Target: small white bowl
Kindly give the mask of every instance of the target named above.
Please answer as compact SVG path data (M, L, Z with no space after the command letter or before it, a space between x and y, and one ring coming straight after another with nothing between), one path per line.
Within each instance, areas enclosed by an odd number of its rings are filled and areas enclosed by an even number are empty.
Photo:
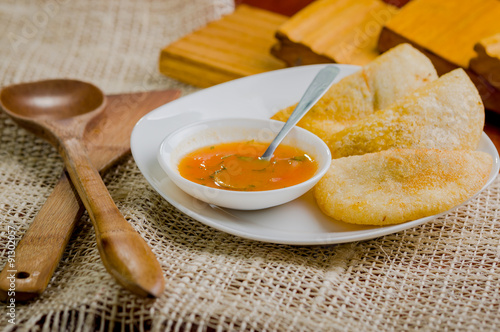
M175 131L166 137L160 146L158 153L158 160L162 168L173 182L186 193L204 202L227 208L243 210L253 210L266 208L279 205L295 199L307 192L319 181L329 168L331 161L331 156L329 148L320 138L308 131L299 127L294 127L281 143L300 148L318 162L318 169L313 177L306 181L286 188L262 191L236 191L212 188L198 184L186 179L179 174L178 167L179 162L186 154L203 147L224 143L252 140L270 143L285 123L279 121L271 120L236 118L225 118L223 119L213 119L194 123Z

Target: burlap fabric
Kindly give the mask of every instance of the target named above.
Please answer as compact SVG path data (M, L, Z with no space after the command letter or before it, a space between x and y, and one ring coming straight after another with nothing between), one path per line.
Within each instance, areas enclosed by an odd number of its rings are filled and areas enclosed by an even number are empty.
M491 187L469 203L444 216L419 227L373 240L339 245L309 247L268 244L243 239L214 230L186 216L171 206L151 189L130 157L106 173L105 182L123 214L151 245L161 262L166 280L166 292L156 301L137 298L121 288L106 272L100 261L91 224L86 214L80 221L54 277L45 293L37 299L16 308L17 325L9 324L3 306L0 310L0 330L73 331L145 330L290 331L494 331L500 327L500 181L496 180ZM74 0L22 1L0 2L0 79L2 85L51 77L73 77L93 82L109 93L138 91L177 87L188 93L194 89L157 74L157 59L160 48L208 21L232 10L232 0L149 0L78 1ZM20 239L52 190L62 170L62 163L56 152L50 145L19 128L2 113L0 120L0 266L4 267L7 225L14 226Z

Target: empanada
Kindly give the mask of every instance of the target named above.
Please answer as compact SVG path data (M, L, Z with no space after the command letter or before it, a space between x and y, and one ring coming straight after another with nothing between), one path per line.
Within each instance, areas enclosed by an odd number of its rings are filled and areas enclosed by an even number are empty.
M330 169L314 188L314 195L319 206L325 214L337 220L357 224L381 225L396 224L437 214L448 210L462 203L479 191L486 183L492 167L492 157L487 153L475 151L457 151L395 149L359 156L352 156L333 160Z
M429 59L420 52L408 44L401 44L381 55L372 62L353 74L344 78L329 89L326 93L301 120L298 125L314 133L324 140L358 120L379 110L386 108L400 98L431 81L437 79L436 71ZM271 119L286 121L294 109L295 105L278 112Z
M416 90L385 109L377 112L360 120L355 124L329 136L326 140L334 158L380 151L392 148L432 148L448 150L466 149L475 150L479 142L483 130L485 117L483 104L476 88L463 69L456 69Z

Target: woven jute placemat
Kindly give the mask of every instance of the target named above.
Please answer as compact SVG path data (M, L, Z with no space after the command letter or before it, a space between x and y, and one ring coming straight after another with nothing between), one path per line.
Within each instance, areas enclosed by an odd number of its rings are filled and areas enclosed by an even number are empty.
M153 190L139 171L133 159L129 157L108 172L104 179L120 210L151 246L161 262L166 281L166 291L156 300L137 298L117 285L101 264L92 227L87 215L80 220L49 287L39 298L16 306L16 325L10 324L4 304L0 308L0 330L39 331L181 330L254 331L441 331L454 330L494 331L500 326L500 183L498 179L479 196L448 214L418 227L368 241L326 246L293 246L263 243L239 238L208 227L179 212ZM188 93L196 90L162 76L156 70L158 51L168 43L233 9L232 1L221 0L79 1L15 1L0 2L0 79L2 85L53 77L69 77L87 80L99 85L107 93L126 92L176 87ZM4 115L0 113L0 268L6 263L7 226L15 227L18 242L57 182L63 166L54 148L18 127Z

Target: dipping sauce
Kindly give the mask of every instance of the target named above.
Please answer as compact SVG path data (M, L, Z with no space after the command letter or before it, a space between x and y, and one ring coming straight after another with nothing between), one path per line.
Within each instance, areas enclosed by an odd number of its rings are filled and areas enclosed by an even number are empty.
M295 147L284 145L279 145L270 161L260 160L259 158L268 147L268 143L259 143L252 141L219 144L201 148L185 156L180 162L178 168L181 176L196 183L210 187L229 190L250 191L258 191L278 189L288 187L306 181L314 175L318 168L317 162L303 151Z

